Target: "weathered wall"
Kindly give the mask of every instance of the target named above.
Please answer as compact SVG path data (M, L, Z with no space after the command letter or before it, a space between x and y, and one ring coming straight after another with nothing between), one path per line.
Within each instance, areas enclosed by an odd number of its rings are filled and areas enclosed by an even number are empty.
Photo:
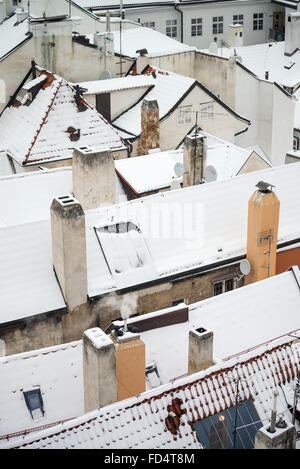
M249 158L246 162L241 169L238 174L243 174L251 172L269 168L270 167L267 162L260 157L256 152L252 152L252 153Z
M14 354L64 343L63 328L63 316L60 312L51 314L41 315L36 317L32 317L7 325L0 325L0 340L4 340L6 355Z
M166 70L187 76L194 77L194 73L195 59L194 61L195 51L188 51L186 52L177 53L175 54L163 55L155 57L143 56L139 56L137 59L137 74L141 73L146 66L150 64L158 67L164 70Z

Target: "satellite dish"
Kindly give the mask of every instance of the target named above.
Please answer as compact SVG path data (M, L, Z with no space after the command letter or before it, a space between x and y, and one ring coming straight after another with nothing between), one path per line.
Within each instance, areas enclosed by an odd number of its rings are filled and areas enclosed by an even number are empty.
M170 186L170 190L174 190L181 189L181 185L179 181L180 180L174 179L171 184Z
M111 79L111 74L109 70L104 70L101 74L100 76L100 80Z
M209 52L212 54L217 55L218 53L218 48L217 41L216 43L215 41L211 43L209 47Z
M248 275L250 273L251 267L249 261L247 259L243 259L240 263L240 270L243 275Z
M178 162L177 162L174 167L174 173L175 173L177 177L181 177L184 173L184 168L182 163Z
M213 165L208 165L204 170L204 177L206 182L211 182L216 181L217 177L217 172Z

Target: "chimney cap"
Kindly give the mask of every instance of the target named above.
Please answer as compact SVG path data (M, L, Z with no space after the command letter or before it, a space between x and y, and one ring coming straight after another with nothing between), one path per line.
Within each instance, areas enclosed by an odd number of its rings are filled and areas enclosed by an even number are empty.
M264 193L268 193L272 192L272 188L275 187L275 186L271 184L264 181L260 181L256 184L255 188L256 186L260 192Z

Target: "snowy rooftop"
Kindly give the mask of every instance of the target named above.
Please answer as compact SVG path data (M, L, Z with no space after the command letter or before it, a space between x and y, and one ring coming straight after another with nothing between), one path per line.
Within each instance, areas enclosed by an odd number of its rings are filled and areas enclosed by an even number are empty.
M88 91L84 91L84 95L105 93L110 92L135 88L146 87L152 87L155 83L153 76L137 75L135 76L130 76L119 78L115 78L103 80L92 81L79 83L79 86L87 90Z
M86 212L88 275L88 290L91 297L106 293L110 291L145 283L154 279L162 279L175 275L222 261L229 260L245 254L246 249L248 201L253 193L258 181L264 180L274 185L276 193L281 203L278 240L278 244L300 238L300 213L299 209L300 197L298 186L300 175L300 166L296 163L250 173L225 180L157 194L134 200L123 204ZM110 229L103 238L106 227L127 221L131 222L132 230L119 236L115 233L109 234ZM142 269L135 260L140 248L143 255ZM105 246L107 263L98 242ZM134 240L134 225L139 228Z
M41 71L40 75L47 79L46 83L42 86L34 100L30 103L30 97L26 89L20 92L17 99L21 101L20 105L14 105L6 109L0 119L0 134L5 136L1 142L1 149L6 151L17 161L21 164L39 163L46 162L50 160L67 159L72 157L73 147L80 145L92 145L109 147L112 151L125 149L123 142L114 128L91 106L81 99L82 104L87 108L81 113L75 99L76 91L62 78L45 71ZM80 137L78 141L71 141L71 133L80 129Z
M148 74L154 71L156 75L154 87L149 90L145 97L148 100L157 100L159 107L159 118L161 120L169 114L177 104L192 87L198 85L207 93L221 104L226 108L226 110L234 113L236 117L246 121L243 117L239 116L196 80L188 77L171 72L165 71L155 66L149 65L144 72L144 74ZM117 128L135 136L141 135L141 111L142 99L137 104L130 108L113 121L113 125L117 127Z
M278 244L300 238L300 194L298 189L300 174L300 165L296 163L243 175L227 180L166 192L103 208L86 212L87 265L88 269L88 293L90 297L149 282L153 280L166 281L168 277L197 269L201 270L221 261L230 262L237 257L245 255L247 234L247 214L248 202L258 181L264 180L276 186L275 191L281 203ZM65 307L64 303L52 266L51 238L48 200L48 190L41 194L41 206L38 201L42 178L48 179L42 174L41 178L31 175L20 177L21 192L10 190L15 214L10 214L6 205L2 204L2 226L0 230L1 267L0 271L1 323ZM30 212L30 206L26 207L22 216L18 221L20 201L30 185L30 180L37 189L37 195L32 204L34 216ZM105 228L120 223L123 233L111 233ZM28 200L35 194L32 190Z
M122 33L122 54L128 57L135 58L140 55L135 51L142 49L146 49L148 53L146 55L149 57L153 57L181 53L196 50L196 48L184 44L153 29L144 27L126 29ZM118 31L114 31L114 45L115 53L120 54L120 35Z
M155 363L160 377L154 382L147 379L147 389L167 384L177 378L188 374L188 342L189 330L202 327L214 332L214 361L219 364L225 362L224 367L232 358L241 357L252 349L252 353L261 348L266 349L266 344L292 332L297 336L300 331L300 276L298 266L286 272L270 278L194 304L189 306L188 321L163 327L157 325L144 332L140 332L140 336L146 346L146 367ZM72 343L0 358L0 371L3 383L0 390L0 436L48 424L82 415L83 411L83 378L82 341ZM40 387L44 403L45 417L38 419L31 419L21 392ZM111 344L112 340L97 327L85 332L90 341L98 348ZM129 319L129 324L134 325L136 321L146 321L150 318L157 318L166 313L171 314L184 305L179 306ZM11 414L18 415L18 422L10 418ZM285 310L285 321L281 320ZM176 354L177 360L171 359ZM119 326L123 323L116 321Z
M3 21L0 25L0 61L4 59L4 58L24 41L30 38L32 36L27 34L29 29L28 28L28 20L26 19L20 23L17 23L17 16L16 14Z
M285 56L285 42L281 41L240 47L235 48L238 56L242 57L242 64L261 79L265 80L265 72L269 71L269 81L278 83L280 85L287 87L293 87L300 83L300 51L295 52L292 56ZM234 48L223 47L218 49L218 55L224 57L229 58L229 56L234 55ZM209 50L202 50L201 52L208 54L215 55L210 53Z
M294 128L300 130L300 88L295 92L294 96L298 99L297 100L295 107L294 127Z
M75 448L140 449L144 448L171 449L201 448L195 429L191 424L234 406L235 398L235 378L242 378L239 391L240 403L252 399L259 418L266 425L270 417L273 401L273 392L276 388L280 391L277 406L278 413L283 412L286 420L291 422L291 416L287 409L285 398L292 403L295 377L299 370L299 343L291 343L291 338L285 338L275 343L262 347L239 358L232 359L224 365L223 363L131 398L89 413L65 423L7 442L3 439L3 448L20 447L33 449L38 448ZM178 416L177 424L172 431L169 415Z
M134 190L136 194L140 194L169 187L172 181L176 176L174 171L174 167L177 162L183 164L183 149L178 150L153 153L147 155L126 159L119 160L115 162L116 169L121 178ZM227 179L237 175L253 152L252 149L247 150L237 146L204 132L200 132L199 135L207 137L207 158L205 164L207 166L214 166L217 172L217 180ZM182 177L177 179L182 183Z

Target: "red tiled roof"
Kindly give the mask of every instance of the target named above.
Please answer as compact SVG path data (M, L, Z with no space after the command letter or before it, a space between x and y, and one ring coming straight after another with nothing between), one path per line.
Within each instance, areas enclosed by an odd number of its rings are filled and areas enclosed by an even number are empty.
M299 341L293 342L289 338L289 342L282 341L278 346L267 346L251 355L216 366L135 397L90 413L66 423L24 438L8 445L8 447L29 448L105 448L109 449L124 448L180 448L201 448L191 425L194 422L219 412L234 405L235 399L235 385L234 378L240 378L240 402L252 398L261 420L269 419L272 406L273 392L279 385L285 388L292 387L294 379L300 371L299 356ZM287 410L283 407L279 403L279 411Z

